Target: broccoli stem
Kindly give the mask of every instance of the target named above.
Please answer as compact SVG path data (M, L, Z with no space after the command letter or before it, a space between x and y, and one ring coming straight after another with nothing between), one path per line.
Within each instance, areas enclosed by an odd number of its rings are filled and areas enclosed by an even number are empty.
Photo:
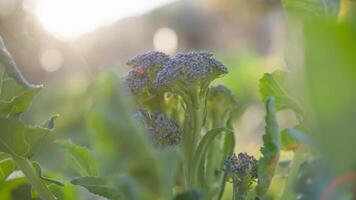
M185 124L185 129L183 139L183 143L185 155L187 172L187 180L188 186L196 186L196 183L193 183L194 177L193 170L194 163L193 156L198 144L198 141L203 125L205 106L205 101L206 95L202 95L198 87L190 90L189 93L189 99L184 98L186 105L186 112L187 112Z
M12 157L17 167L21 170L28 180L32 186L36 191L41 199L46 200L56 200L55 196L50 192L47 186L43 182L34 168L31 162L26 158L20 157L21 156L12 155Z

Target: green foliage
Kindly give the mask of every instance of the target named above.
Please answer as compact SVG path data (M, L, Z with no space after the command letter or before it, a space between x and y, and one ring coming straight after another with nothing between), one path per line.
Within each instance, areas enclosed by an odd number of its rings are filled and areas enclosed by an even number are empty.
M72 184L82 186L86 188L91 192L97 195L111 199L123 199L123 195L119 195L124 193L120 190L119 186L109 182L106 178L96 177L81 177L83 178L78 178L71 181Z
M303 111L295 99L291 96L288 93L287 73L282 71L276 71L272 73L266 73L260 80L259 87L260 85L260 92L263 102L266 102L267 100L270 96L274 96L275 98L275 103L276 109L277 111L285 109L291 109L295 112L299 119L302 119L303 113Z
M198 200L202 199L202 196L200 192L199 194L199 191L192 189L181 193L175 196L174 200Z
M170 196L172 192L171 189L165 190L167 186L171 185L175 176L174 163L178 162L178 155L173 152L168 154L156 152L155 148L149 144L148 137L144 131L135 120L133 107L127 94L121 87L120 82L117 75L113 73L105 73L99 79L97 83L96 98L94 105L89 118L90 124L93 132L98 135L110 135L115 141L110 148L114 148L117 153L119 158L116 162L119 168L113 169L112 173L116 176L121 173L131 181L128 182L135 182L138 198L158 198L164 196ZM108 183L115 184L109 179L105 178L100 178L99 185ZM116 194L112 194L115 198L122 195L126 198L128 193L120 193L121 190L114 190ZM75 181L74 183L78 184L82 182ZM105 179L105 182L101 181Z
M97 176L98 174L98 170L94 160L91 155L91 152L85 147L81 147L83 146L76 145L69 140L58 140L54 142L69 153L66 155L68 155L70 160L70 166L74 168L79 175L84 176Z
M0 184L0 199L5 200L18 200L14 198L13 197L14 191L20 187L25 184L28 184L26 178L22 177L23 178L17 178L9 180ZM25 200L32 196L29 194L25 196L20 197L20 198Z
M266 102L266 115L265 119L266 123L265 128L265 134L263 137L263 146L261 149L262 156L258 162L258 184L256 190L257 194L262 198L267 192L275 172L276 167L279 159L280 151L280 138L278 125L277 120L275 115L276 113L275 102L274 97L269 97Z
M40 90L41 86L32 85L26 81L18 69L10 54L6 49L1 38L0 39L0 131L0 151L12 156L6 160L2 160L1 169L2 175L1 179L2 183L6 177L13 171L14 163L24 174L33 187L37 190L41 198L50 200L55 199L41 178L41 173L39 174L29 160L36 152L47 134L53 130L54 120L57 116L52 117L42 125L36 126L30 126L28 125L20 119L20 114L26 110L31 105L32 99ZM16 193L16 199L18 199L26 187L21 187ZM22 196L21 198L26 199L27 197ZM2 184L7 184L8 180ZM39 165L35 164L39 169ZM5 199L11 197L3 197Z
M6 118L0 117L0 126L2 130L0 134L1 135L0 142L0 151L16 156L25 157L29 157L33 155L43 139L53 128L49 126L53 124L52 122L48 123L44 126L40 126L32 127L24 124L21 120L13 118ZM55 116L48 120L52 121L57 117Z
M0 153L0 183L3 183L8 176L15 170L15 165L12 159L7 155L3 153Z
M282 3L283 7L289 12L287 13L292 13L301 18L305 18L307 17L311 18L316 17L329 17L334 15L337 14L339 2L334 0L283 0Z

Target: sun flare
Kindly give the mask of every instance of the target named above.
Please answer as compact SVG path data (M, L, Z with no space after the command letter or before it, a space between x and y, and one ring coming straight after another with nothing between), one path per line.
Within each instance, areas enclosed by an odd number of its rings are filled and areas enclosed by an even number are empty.
M60 38L74 38L83 34L84 33L92 31L101 26L104 26L122 18L141 14L161 5L174 1L175 0L142 0L138 1L126 0L38 0L36 10L35 8L35 13L46 30L51 33Z

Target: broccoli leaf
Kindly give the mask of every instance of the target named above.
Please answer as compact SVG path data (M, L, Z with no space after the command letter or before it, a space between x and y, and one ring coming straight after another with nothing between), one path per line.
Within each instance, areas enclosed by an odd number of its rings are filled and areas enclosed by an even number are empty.
M81 177L83 178L78 178L71 181L72 184L82 186L89 190L91 193L104 197L111 199L117 199L121 196L119 194L120 192L114 184L110 183L107 179L100 177Z
M20 177L22 178L17 178L6 181L0 184L0 199L3 200L12 200L14 196L14 192L23 185L26 184L27 184L27 179L24 177ZM25 199L29 196L27 195L25 195L20 198L16 198L19 199Z
M176 182L176 178L178 170L179 158L179 153L177 149L166 149L166 150L158 152L157 153L157 157L160 164L159 167L160 167L161 177L164 189L163 188L165 198L163 199L172 199L173 194L172 193L172 189L174 186Z
M15 165L11 157L4 153L0 153L0 184L4 182L9 175L15 170Z
M81 176L97 176L98 174L97 165L96 167L95 162L91 156L91 152L85 147L77 145L73 143L69 140L58 140L54 142L59 146L66 150L69 154L71 165Z
M266 102L268 98L268 97L273 96L275 97L275 103L276 109L277 111L285 109L292 109L300 120L303 118L303 111L302 109L294 98L288 94L287 89L287 73L282 71L277 70L272 73L265 73L261 79L260 78L260 83L259 85L260 89L260 93L263 101Z
M275 98L275 103L276 109L277 111L285 109L292 109L300 120L301 121L303 115L303 111L295 99L288 94L287 91L286 72L280 71L276 71L272 73L267 73L261 78L259 83L260 93L263 101L266 102L267 100L270 96L274 96Z
M58 116L54 116L47 121L43 126L37 126L33 127L25 124L21 120L13 118L5 118L0 116L0 152L4 152L13 155L27 158L32 156L35 152L40 144L42 140L53 128L53 121Z
M279 130L276 117L275 102L274 97L269 97L266 102L266 111L267 113L265 119L266 124L265 129L265 133L263 137L263 146L261 149L262 156L259 161L258 168L258 184L256 188L256 191L259 196L262 197L266 194L269 188L272 179L274 175L277 163L278 163L280 151L280 137Z
M42 169L39 163L37 162L33 162L32 164L33 166L37 171L40 178L45 181L49 183L55 184L59 186L63 186L65 185L61 182L57 180L43 176Z
M289 11L301 11L306 13L311 14L315 16L324 16L328 14L330 7L329 9L329 5L328 0L283 0L282 3L284 8Z
M200 192L196 190L192 189L190 189L175 196L174 200L198 200L202 199L202 196Z
M33 85L27 82L18 69L16 63L12 58L10 54L6 49L0 36L0 115L7 116L16 115L28 109L31 104L32 99L43 87L39 85Z
M135 182L140 183L140 188L146 192L139 192L149 195L156 195L157 198L163 194L162 188L163 188L161 181L158 162L153 148L149 143L148 138L143 130L138 124L134 117L134 111L130 96L124 91L120 84L120 81L117 75L113 73L104 73L99 79L97 83L95 104L89 116L89 123L94 136L105 139L99 141L95 144L103 145L105 149L110 149L110 151L104 151L110 155L119 157L115 164L121 168L112 169L120 172L125 171ZM103 144L105 140L109 143Z
M310 147L314 147L316 146L315 141L312 140L308 135L303 132L301 126L299 125L293 128L287 128L281 131L280 135L281 139L281 149L284 150L293 150L293 151L302 146L307 145Z

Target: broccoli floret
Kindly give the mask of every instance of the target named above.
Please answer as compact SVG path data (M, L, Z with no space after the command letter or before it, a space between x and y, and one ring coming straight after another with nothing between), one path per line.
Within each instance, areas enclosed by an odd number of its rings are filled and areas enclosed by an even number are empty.
M243 196L245 196L248 192L250 188L251 184L257 180L257 173L258 161L252 156L250 156L246 153L239 153L237 157L236 154L231 155L226 158L224 162L224 170L226 174L228 179L232 180L234 191L234 195L236 195L240 197L236 199L244 199Z
M205 52L192 52L186 53L177 54L174 59L171 59L158 74L156 79L154 82L155 86L162 89L163 88L169 91L181 93L181 91L186 91L186 89L193 87L200 86L202 90L207 88L211 81L224 74L228 73L228 69L220 62L215 59L211 53Z
M208 94L207 107L208 112L207 113L208 120L210 123L211 128L221 127L225 127L230 119L232 118L232 114L237 108L237 101L235 96L229 89L222 85L219 85L215 86L211 86Z
M135 57L131 58L127 61L127 65L131 66L135 71L140 71L150 77L152 82L154 78L155 79L157 73L170 59L170 57L164 53L155 51L152 51L141 54L135 56Z
M144 127L148 133L149 138L153 145L154 146L160 149L164 149L170 147L175 146L180 144L182 136L182 131L179 126L177 122L171 119L164 114L155 112L151 114L146 111L141 109L136 115L139 120L144 124Z
M236 154L231 155L226 158L224 162L225 167L225 171L228 175L228 176L236 178L240 180L242 180L246 175L250 176L251 181L256 179L257 177L257 165L258 161L252 156L250 156L246 153L239 153L237 157Z
M127 84L131 91L135 95L139 95L145 92L152 92L152 83L156 78L157 72L161 70L166 63L170 60L169 56L161 52L151 51L146 53L138 55L128 60L127 64L133 68L125 78Z
M149 81L148 77L144 73L140 73L136 71L133 70L128 73L128 74L125 78L125 80L126 84L132 93L132 94L137 95L141 95L148 90L148 82Z
M133 68L124 79L129 89L136 98L135 98L138 104L145 107L150 110L163 111L164 103L164 95L156 90L153 86L153 82L156 78L157 74L170 59L170 57L164 53L155 51L151 51L143 54L140 54L128 60L127 64Z

